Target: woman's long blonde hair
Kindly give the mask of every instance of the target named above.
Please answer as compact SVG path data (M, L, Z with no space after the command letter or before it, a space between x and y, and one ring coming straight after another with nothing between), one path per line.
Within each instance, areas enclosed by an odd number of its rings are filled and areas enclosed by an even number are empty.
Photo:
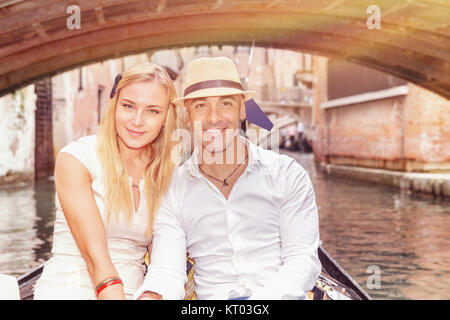
M167 90L169 105L165 123L156 139L148 145L151 160L144 173L144 188L148 211L148 223L146 231L146 236L150 237L155 216L158 210L163 196L168 190L173 170L178 164L178 158L173 156L178 154L176 142L171 140L171 135L181 124L175 105L171 103L176 97L176 91L172 81L166 71L160 66L150 63L145 63L134 66L122 74L122 79L118 82L114 96L110 100L109 106L100 124L97 136L97 154L103 169L103 175L105 190L105 199L108 223L111 219L116 222L125 217L125 221L131 221L133 214L133 197L130 189L129 178L120 154L115 125L115 113L120 90L131 83L145 81L156 81L164 86Z

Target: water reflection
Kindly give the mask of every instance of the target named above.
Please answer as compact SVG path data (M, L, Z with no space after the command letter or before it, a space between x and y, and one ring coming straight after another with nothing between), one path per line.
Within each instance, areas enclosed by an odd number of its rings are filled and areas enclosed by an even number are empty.
M340 179L324 175L315 169L312 155L301 155L297 153L288 153L296 158L309 171L315 190L319 209L321 238L324 246L350 275L375 299L450 299L450 293L450 202L446 201L401 193L396 189L369 183ZM40 180L33 185L0 191L0 273L21 276L48 259L50 255L55 212L54 207L54 185L52 180ZM381 272L380 289L368 289L367 280L373 274L368 272L368 266L378 266Z
M350 275L375 299L450 299L450 293L450 201L437 199L415 195L403 194L397 189L364 182L345 180L325 175L315 169L312 156L291 153L308 171L312 179L319 208L321 237L324 246ZM373 273L366 269L372 265L379 266L381 273L381 284L379 289L368 289L367 280Z
M32 184L5 189L0 189L0 273L13 275L17 277L26 273L31 269L46 261L50 256L55 211L54 210L54 190L53 181L46 180L42 180Z

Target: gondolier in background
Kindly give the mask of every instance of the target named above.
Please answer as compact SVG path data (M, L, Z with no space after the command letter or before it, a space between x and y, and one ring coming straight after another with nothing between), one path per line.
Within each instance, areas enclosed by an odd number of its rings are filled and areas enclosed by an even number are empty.
M151 262L143 285L135 292L134 297L140 299L183 299L186 276L186 250L194 261L196 292L197 299L305 299L307 292L312 289L321 271L321 266L317 253L319 242L318 215L313 187L308 174L294 159L256 146L239 134L240 123L246 118L245 101L253 96L255 92L243 90L236 67L230 59L224 57L196 59L188 66L182 98L174 101L179 104L184 104L187 112L187 124L192 128L197 144L190 159L177 169L172 179L171 185L155 220Z

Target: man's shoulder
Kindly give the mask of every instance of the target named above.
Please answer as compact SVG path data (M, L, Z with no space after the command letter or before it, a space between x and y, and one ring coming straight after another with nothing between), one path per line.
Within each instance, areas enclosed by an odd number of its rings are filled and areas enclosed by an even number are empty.
M172 174L169 190L172 194L173 192L178 193L183 190L186 186L189 180L189 174L190 174L187 166L187 162L184 162L183 164L175 168Z
M177 179L181 180L185 180L188 178L190 162L191 162L191 160L190 158L174 170L174 177Z

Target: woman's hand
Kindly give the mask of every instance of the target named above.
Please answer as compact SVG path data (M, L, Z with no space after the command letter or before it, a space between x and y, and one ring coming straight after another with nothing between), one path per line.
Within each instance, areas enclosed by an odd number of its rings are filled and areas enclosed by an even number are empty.
M92 178L88 170L78 159L71 155L65 152L58 154L55 164L55 188L65 216L73 236L82 255L86 263L94 288L102 281L110 277L117 277L118 274L111 260L107 246L107 239L104 225L96 204L91 186ZM99 295L98 299L125 299L123 288L119 283L105 288Z

